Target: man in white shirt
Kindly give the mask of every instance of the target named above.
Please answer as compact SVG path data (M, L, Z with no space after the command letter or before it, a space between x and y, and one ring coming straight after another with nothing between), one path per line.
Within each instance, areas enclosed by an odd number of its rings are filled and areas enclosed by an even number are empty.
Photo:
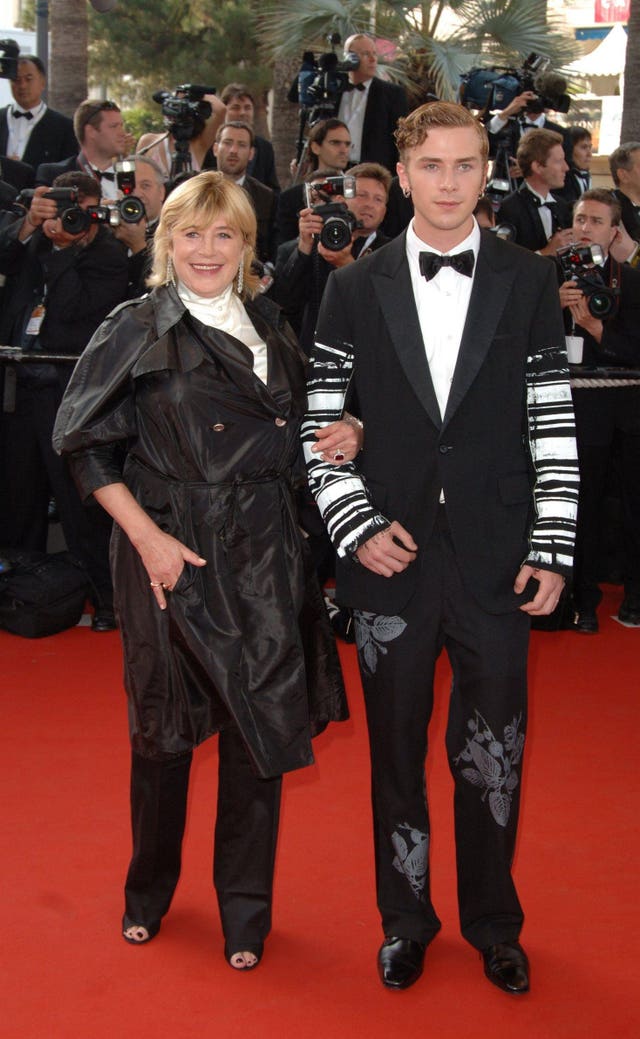
M134 142L133 138L126 133L120 108L115 102L108 100L87 99L81 103L74 113L73 123L76 137L81 146L81 151L64 162L43 164L36 171L36 181L38 185L50 185L57 176L67 172L81 171L99 181L101 199L113 200L119 197L114 164L117 158L128 153Z
M351 137L349 161L351 165L363 162L378 162L394 173L397 157L394 135L398 119L407 113L406 95L401 87L376 77L378 59L375 38L364 34L355 34L345 41L345 54L358 55L359 66L349 73L349 88L341 96L336 115L348 126Z
M517 151L517 161L525 180L520 188L506 197L500 206L499 221L511 224L515 232L514 240L517 244L546 256L555 256L558 249L572 242L572 216L570 204L556 196L554 192L562 189L568 168L564 152L562 136L553 131L536 129L532 130L523 137Z
M26 163L36 169L42 162L58 162L76 153L77 147L72 121L62 114L47 107L43 97L46 86L45 70L42 61L37 56L25 55L19 58L17 78L10 83L14 102L0 111L0 154Z
M370 740L377 896L385 939L377 955L381 983L394 990L410 987L422 973L425 950L441 926L429 893L430 828L424 769L436 661L445 647L453 669L446 744L453 778L459 912L462 935L481 953L486 977L505 992L523 995L529 988L528 960L519 942L523 915L511 872L516 836L526 719L529 617L552 613L572 564L578 477L571 401L555 266L478 228L472 213L486 181L488 142L484 129L463 106L436 101L418 108L398 124L399 184L413 198L415 217L406 232L375 253L330 275L319 314L303 437L310 484L338 554L336 598L353 609ZM316 429L340 416L347 393L354 396L364 427L364 447L354 462L336 468L312 451Z

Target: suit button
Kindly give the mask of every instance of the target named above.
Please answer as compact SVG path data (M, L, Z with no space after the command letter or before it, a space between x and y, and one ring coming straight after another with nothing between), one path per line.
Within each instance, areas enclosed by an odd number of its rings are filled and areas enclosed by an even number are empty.
M439 451L441 454L445 454L453 450L452 446L446 445L440 445L439 447Z
M279 417L278 416L275 420L275 425L279 427L283 427L287 424L287 420L283 418Z
M214 431L219 432L224 431L225 427L223 423L217 423L212 426L208 427Z

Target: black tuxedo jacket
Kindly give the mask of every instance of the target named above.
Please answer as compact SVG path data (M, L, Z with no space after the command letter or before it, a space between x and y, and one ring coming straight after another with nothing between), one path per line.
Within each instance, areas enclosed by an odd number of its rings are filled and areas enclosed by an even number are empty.
M78 143L74 133L72 120L57 111L48 108L31 132L22 160L35 169L43 163L58 162L77 153ZM5 155L7 150L8 132L7 118L14 118L9 114L10 106L0 110L0 154Z
M275 244L275 228L274 223L276 199L275 193L259 181L250 176L246 176L243 186L251 200L256 214L258 226L257 231L256 251L257 257L263 263L274 260L276 251Z
M256 135L254 141L254 156L249 162L247 168L247 174L264 184L276 193L280 191L280 186L276 172L274 152L271 142L263 137ZM217 161L212 149L209 149L202 164L202 169L217 169Z
M297 183L278 194L275 219L275 237L276 249L285 243L298 237L298 214L306 205L303 183Z
M369 88L364 119L360 162L378 162L395 174L398 155L394 135L398 119L406 115L408 110L406 95L402 87L374 77Z
M30 188L34 186L35 175L33 167L21 161L11 159L4 156L0 158L0 173L4 182L11 185L18 191Z
M620 295L619 304L613 315L603 321L603 334L600 344L584 329L578 325L574 334L584 338L583 366L618 366L640 368L640 270L632 268L627 264L614 264L613 269L609 258L600 272L606 285L611 285L612 275L620 279ZM570 312L567 307L564 311L565 329L568 335L573 327ZM564 279L558 265L558 276L560 282ZM590 389L589 393L598 391Z
M370 520L399 521L423 548L428 542L439 507L440 490L444 489L449 526L467 589L488 613L509 612L532 595L515 596L512 585L523 560L561 572L570 566L577 491L577 467L562 319L554 264L483 232L468 312L444 419L440 414L416 309L403 234L369 257L334 273L329 279L319 317L309 397L312 406L304 435L311 443L316 422L332 420L330 407L322 418L314 413L314 400L322 410L322 379L326 379L327 401L337 400L339 383L355 391L365 430L364 448L352 468L363 476L369 500L355 492L349 473L337 472L316 457L308 465L311 487L317 495L330 531L347 530L354 548L372 535ZM375 574L343 554L339 557L337 597L342 604L384 615L399 614L412 596L422 570L428 578L429 559L419 551L416 561L390 579ZM550 478L553 495L547 515L540 519L541 487L550 476L545 467L555 456L564 479ZM327 509L332 481L338 495L335 510ZM565 497L573 503L565 513L556 500ZM533 484L537 487L534 510Z
M498 218L500 222L507 222L514 227L516 234L515 242L522 247L534 251L544 248L547 243L547 237L534 198L524 182L519 189L505 198L500 207ZM566 228L572 226L572 210L570 204L561 199L557 199L557 215L560 228Z
M76 154L62 161L54 163L45 163L40 165L36 170L36 186L42 185L51 186L56 178L60 175L69 172L85 172L78 162L78 154Z
M622 223L629 234L636 242L640 242L640 218L637 213L634 205L629 198L619 189L615 189L613 193L620 203L622 212Z

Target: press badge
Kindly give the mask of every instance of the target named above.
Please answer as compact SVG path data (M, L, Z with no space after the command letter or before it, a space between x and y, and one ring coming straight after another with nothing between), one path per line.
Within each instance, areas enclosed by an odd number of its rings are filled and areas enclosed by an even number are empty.
M582 364L583 354L584 340L582 336L566 335L565 337L568 362L571 364Z
M25 334L29 336L38 336L40 332L41 326L45 316L45 308L44 303L39 303L33 309L25 330Z

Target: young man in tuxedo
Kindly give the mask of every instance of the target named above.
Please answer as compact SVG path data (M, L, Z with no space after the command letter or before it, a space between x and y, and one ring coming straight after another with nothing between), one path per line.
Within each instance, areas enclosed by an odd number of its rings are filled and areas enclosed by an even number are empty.
M517 244L546 256L555 256L558 249L572 242L570 204L558 198L555 193L563 187L568 167L565 157L562 137L552 130L532 130L523 137L517 151L517 161L524 179L519 189L505 198L499 209L499 221L511 224L515 231L515 240Z
M430 825L425 792L425 760L436 660L445 647L453 669L446 743L453 778L460 924L464 937L481 952L487 978L505 991L521 995L529 989L529 962L518 940L524 917L511 873L516 837L527 714L527 657L530 617L552 613L571 568L578 481L573 419L555 266L478 228L472 213L486 181L488 142L484 128L461 106L439 102L421 106L398 124L400 185L414 199L415 215L406 232L375 253L330 275L319 316L309 392L310 412L303 431L310 482L339 556L336 596L354 611L370 741L377 895L385 939L377 957L381 981L391 989L406 989L421 975L426 947L440 929L429 886ZM364 428L364 447L355 462L335 468L311 451L317 429L340 415L347 390L355 395Z
M51 185L56 178L64 173L80 171L94 178L100 185L100 195L103 200L112 200L119 197L114 162L117 157L126 155L134 141L126 132L120 108L115 102L108 100L103 101L88 99L81 103L75 111L73 123L76 136L81 148L80 152L63 161L55 163L43 163L36 171L36 182L38 186Z
M46 84L45 70L42 61L37 56L25 55L19 58L17 79L10 82L14 102L0 111L0 154L27 164L35 171L40 164L62 161L77 152L77 143L71 119L47 106L42 97Z

